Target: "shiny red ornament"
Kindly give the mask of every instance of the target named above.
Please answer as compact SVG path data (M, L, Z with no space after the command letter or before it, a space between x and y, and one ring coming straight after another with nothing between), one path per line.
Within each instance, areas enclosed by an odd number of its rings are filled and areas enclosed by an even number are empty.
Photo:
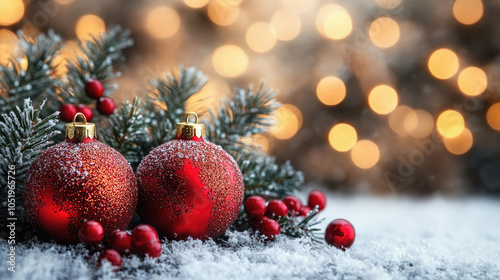
M132 250L132 238L131 234L125 231L119 230L118 230L111 232L108 238L109 247L110 247L115 250L121 254L127 254L131 252Z
M288 212L288 208L284 202L280 200L276 199L270 200L267 206L267 210L265 214L266 216L271 218L274 217L279 218L277 217L282 217L286 216Z
M148 225L139 225L135 227L132 231L132 245L135 249L142 245L146 243L148 243L155 240L159 238L157 231L152 227Z
M92 120L93 116L93 112L91 108L85 105L81 104L80 104L76 106L77 112L79 112L85 115L86 120L90 122Z
M96 107L99 113L103 115L112 115L115 109L115 105L114 100L108 97L100 97L96 104Z
M299 216L303 216L304 217L308 215L311 210L312 209L308 206L302 206L299 212Z
M104 88L101 82L97 80L93 79L91 79L87 81L84 86L84 90L87 96L91 98L96 99L100 98L103 94L104 90Z
M267 240L271 240L275 238L276 236L280 234L281 228L278 222L274 220L264 216L265 217L262 217L258 223L254 224L254 226L261 234L265 235Z
M67 122L71 122L73 119L74 115L78 112L76 106L73 104L67 103L62 105L61 104L59 116L62 121Z
M162 250L161 243L159 239L155 239L145 243L144 243L136 247L134 247L136 253L141 256L143 257L148 256L152 258L158 258L161 254Z
M95 124L84 122L75 122L66 124L66 141L51 147L38 156L31 166L25 178L23 190L23 202L27 217L41 235L63 243L76 243L78 239L78 231L84 220L91 220L99 222L104 229L105 236L115 230L126 228L132 218L136 206L138 193L136 182L132 168L121 154L112 148L95 140Z
M293 215L298 215L300 212L301 207L302 209L302 202L296 197L292 195L287 195L283 200L283 201L288 208L288 211Z
M340 249L344 250L352 245L355 239L355 231L353 225L348 221L344 219L336 219L329 224L326 229L325 234L325 239L327 243Z
M122 258L121 256L116 250L112 249L104 249L100 254L97 261L98 265L98 266L102 266L103 261L105 260L109 262L114 268L114 271L117 271L122 265Z
M313 191L309 194L308 201L308 206L312 209L316 206L318 206L318 210L323 210L326 205L326 198L323 192L316 190L317 191Z
M213 144L203 139L203 124L198 124L196 115L196 123L185 122L178 124L176 139L163 144L151 151L140 164L136 174L139 190L138 212L145 222L155 227L159 233L172 240L181 240L190 237L197 239L217 238L233 223L237 216L243 200L244 190L242 174L233 158L219 146Z
M244 203L244 210L245 212L250 218L255 219L261 218L265 213L267 208L266 205L266 200L259 196L255 195L247 198Z
M102 226L99 222L93 221L85 221L80 228L78 232L78 235L79 239L83 244L91 246L97 248L98 246L102 241L104 237L104 230Z

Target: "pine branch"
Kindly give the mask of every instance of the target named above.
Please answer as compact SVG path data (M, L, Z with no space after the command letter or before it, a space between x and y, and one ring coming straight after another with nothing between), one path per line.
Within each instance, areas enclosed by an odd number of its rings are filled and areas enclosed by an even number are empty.
M281 227L281 233L289 237L294 238L301 238L305 237L309 238L313 242L318 243L322 243L322 238L318 234L322 230L316 227L323 221L321 220L316 220L317 214L319 211L317 207L316 207L308 213L306 217L302 218L298 217L292 217L288 216L280 218L278 221Z

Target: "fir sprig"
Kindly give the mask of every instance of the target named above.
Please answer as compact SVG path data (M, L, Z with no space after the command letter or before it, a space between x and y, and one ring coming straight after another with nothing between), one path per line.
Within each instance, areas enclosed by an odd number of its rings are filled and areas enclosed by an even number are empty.
M316 227L323 221L321 220L317 220L318 207L317 206L307 214L305 218L292 217L288 215L277 220L281 227L281 233L289 237L293 238L297 238L308 237L312 241L318 243L322 243L322 238L317 234L322 230Z

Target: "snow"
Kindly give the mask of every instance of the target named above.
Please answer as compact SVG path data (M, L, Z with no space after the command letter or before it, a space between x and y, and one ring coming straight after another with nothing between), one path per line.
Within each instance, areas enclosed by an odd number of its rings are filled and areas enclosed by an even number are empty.
M450 198L436 197L421 199L402 197L374 197L360 196L348 197L329 194L326 209L320 213L320 218L325 218L320 227L323 231L329 222L337 218L345 218L355 226L357 236L353 246L344 252L324 244L312 245L304 240L296 240L280 237L276 242L264 243L245 233L231 233L226 245L211 241L203 242L196 240L177 242L163 242L163 253L159 259L142 261L136 257L125 257L122 270L114 274L109 265L97 270L92 261L86 260L87 252L82 245L65 246L35 241L28 244L19 244L16 251L16 273L7 272L6 262L2 261L4 267L0 272L0 279L82 279L322 279L500 279L500 199L483 197ZM5 240L0 240L0 254L5 257L8 248ZM304 201L306 193L300 198Z

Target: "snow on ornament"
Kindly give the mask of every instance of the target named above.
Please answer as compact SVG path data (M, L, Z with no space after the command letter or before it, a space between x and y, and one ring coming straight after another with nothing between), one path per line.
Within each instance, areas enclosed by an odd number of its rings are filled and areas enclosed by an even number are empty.
M175 140L170 141L159 146L150 152L139 165L136 176L139 190L138 212L145 222L155 227L160 234L172 240L181 240L190 237L197 239L215 238L223 234L230 225L235 221L241 206L244 194L244 187L242 174L233 158L220 147L204 139L204 125L199 123L197 114L192 112L187 115L186 122L178 123ZM195 123L188 122L191 115L197 119Z
M27 217L41 235L62 243L76 243L78 239L78 230L85 220L92 220L98 222L103 226L105 236L117 229L122 229L126 228L133 216L137 202L137 185L132 168L121 154L112 148L100 142L96 141L95 124L88 122L82 113L77 113L74 117L72 123L66 124L66 141L51 147L38 156L31 166L24 181L23 194L23 202ZM83 116L83 122L75 122L78 116Z

